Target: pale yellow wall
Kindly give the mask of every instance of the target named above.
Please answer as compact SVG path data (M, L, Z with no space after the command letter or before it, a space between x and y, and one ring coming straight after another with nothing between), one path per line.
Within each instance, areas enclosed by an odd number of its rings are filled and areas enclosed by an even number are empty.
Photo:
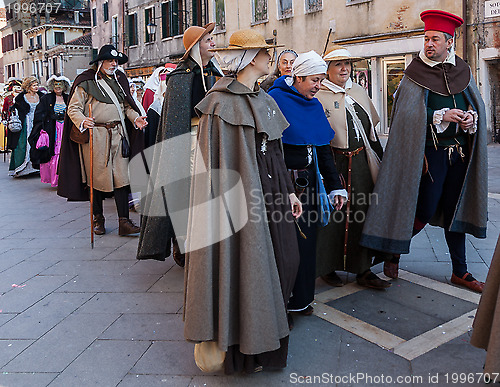
M277 37L278 43L283 44L288 48L292 48L299 52L307 51L312 49L322 53L328 34L330 22L334 21L335 29L330 38L330 42L335 40L413 30L424 27L418 15L425 9L441 9L461 15L461 2L454 0L440 0L439 2L430 0L411 1L393 0L375 0L353 5L346 6L346 0L323 0L323 10L315 13L304 14L304 0L293 0L294 16L288 19L277 20L277 0L268 0L268 22L251 27L252 8L250 0L226 0L226 32L216 34L216 43L220 46L227 45L229 37L236 30L250 27L263 34L266 39L273 37L273 30L277 29ZM213 19L213 1L209 1L210 18Z

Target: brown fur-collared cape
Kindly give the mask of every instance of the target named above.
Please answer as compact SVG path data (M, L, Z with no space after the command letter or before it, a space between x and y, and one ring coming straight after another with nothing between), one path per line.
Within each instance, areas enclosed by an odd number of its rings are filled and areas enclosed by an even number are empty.
M274 100L261 89L253 92L232 78L225 77L218 81L196 108L201 114L198 137L200 152L195 155L195 166L191 194L191 206L187 245L189 250L186 257L185 294L185 339L196 342L216 341L220 350L227 351L228 347L239 344L239 351L249 356L280 349L280 340L289 335L285 304L295 278L287 278L290 283L289 290L282 290L269 227L266 216L266 205L257 162L256 134L266 133L269 141L274 140L279 141L281 134L288 124ZM287 257L290 271L298 263L298 254ZM201 204L218 201L219 205L202 208ZM238 189L246 195L246 199L233 195ZM229 232L223 240L218 241L218 235ZM296 237L293 227L289 241ZM249 220L242 226L241 222L247 215Z
M487 350L485 366L483 373L492 375L500 373L500 236L493 256L483 292L473 325L473 330L470 343L474 346Z
M393 254L408 254L412 233L423 165L427 126L426 101L430 90L413 81L406 73L397 90L393 106L390 133L376 184L373 192L376 198L370 205L363 231L360 244L366 247ZM454 215L448 231L468 233L478 238L486 238L487 210L487 133L484 103L472 76L469 84L462 92L467 102L478 115L477 132L468 139L471 146L468 168ZM443 227L442 212L440 206L431 220L431 224Z
M57 194L68 199L70 201L85 201L89 200L89 191L86 183L82 182L81 167L79 149L80 145L70 140L70 133L71 129L74 124L66 113L64 123L64 127L58 169L59 178ZM125 118L126 127L130 142L131 152L131 157L140 152L144 146L143 130L137 130L129 119ZM141 114L140 111L131 95L128 81L126 75L120 71L116 71L116 78L118 82L125 94L125 99L135 111ZM90 81L95 80L96 71L92 68L80 74L75 80L69 94L68 101L71 101L72 96L78 85L85 81Z

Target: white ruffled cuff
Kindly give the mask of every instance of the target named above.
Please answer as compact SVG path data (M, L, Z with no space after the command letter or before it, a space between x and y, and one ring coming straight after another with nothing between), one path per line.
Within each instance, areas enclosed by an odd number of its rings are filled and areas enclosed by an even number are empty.
M329 193L328 196L329 200L332 205L334 204L334 197L338 195L339 196L341 196L345 198L345 200L348 200L348 194L346 190L344 189L337 189L339 190L334 190Z
M465 130L463 131L469 134L473 134L476 133L477 130L478 114L476 111L470 110L466 112L469 113L473 116L474 122L474 123L473 127L468 130Z
M443 121L443 118L445 114L448 110L451 110L448 108L442 108L442 109L434 111L433 116L433 123L436 128L437 133L443 133L448 127L450 123L449 121Z
M79 131L82 133L86 130L88 130L82 125L84 125L84 121L82 121L79 127Z

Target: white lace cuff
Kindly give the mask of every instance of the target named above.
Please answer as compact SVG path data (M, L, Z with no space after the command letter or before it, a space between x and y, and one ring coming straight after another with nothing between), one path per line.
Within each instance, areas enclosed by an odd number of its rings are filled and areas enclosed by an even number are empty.
M329 200L332 205L334 204L334 197L338 195L343 197L347 200L348 199L348 195L346 190L344 189L338 189L340 190L335 190L331 191L328 195Z
M445 114L448 110L451 110L448 108L444 108L439 110L434 111L433 116L433 123L436 128L437 133L443 133L448 127L450 122L448 121L443 121L443 118Z
M473 134L476 133L477 129L478 115L476 111L470 110L466 112L469 113L473 116L474 122L474 123L473 127L468 130L465 130L463 131L469 134Z
M79 127L79 131L82 133L86 130L88 129L84 128L83 123L84 125L84 121L82 121Z

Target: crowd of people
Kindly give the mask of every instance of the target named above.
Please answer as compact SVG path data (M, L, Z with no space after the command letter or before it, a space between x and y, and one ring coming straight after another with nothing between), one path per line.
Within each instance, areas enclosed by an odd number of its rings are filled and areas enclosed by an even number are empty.
M184 338L196 343L195 358L200 369L211 371L223 367L226 374L285 367L293 315L312 315L316 277L333 286L345 285L337 272L354 273L359 286L386 290L398 276L400 255L408 253L411 239L429 223L443 227L453 266L451 282L480 293L485 286L466 269L465 233L481 238L486 237L487 173L486 134L484 106L468 65L454 53L454 30L464 22L457 16L433 9L420 14L425 26L424 48L409 65L395 95L389 138L384 154L376 129L380 118L364 87L352 82L353 63L358 60L345 47L334 45L322 55L312 51L300 53L285 48L277 57L275 70L269 75L270 50L281 46L268 44L255 30L242 30L232 33L228 47L216 47L212 35L214 23L187 28L183 38L185 53L177 65L168 64L155 70L138 95L136 82L130 81L118 67L129 59L112 45L103 46L89 68L72 82L56 74L49 79L46 94L39 91L39 81L34 77L8 82L9 95L3 104L2 117L9 127L17 115L21 124L19 131L9 131L8 146L11 151L9 174L16 177L39 171L42 182L57 186L57 194L70 200L88 200L92 193L94 234L106 234L102 201L114 195L119 221L119 236L139 235L137 259L165 260L170 256L185 270ZM129 169L130 159L139 154L145 161L149 187L140 193L141 225L137 226L129 218L130 182L136 178ZM370 268L382 261L387 280L379 277ZM147 161L145 149L152 155Z

